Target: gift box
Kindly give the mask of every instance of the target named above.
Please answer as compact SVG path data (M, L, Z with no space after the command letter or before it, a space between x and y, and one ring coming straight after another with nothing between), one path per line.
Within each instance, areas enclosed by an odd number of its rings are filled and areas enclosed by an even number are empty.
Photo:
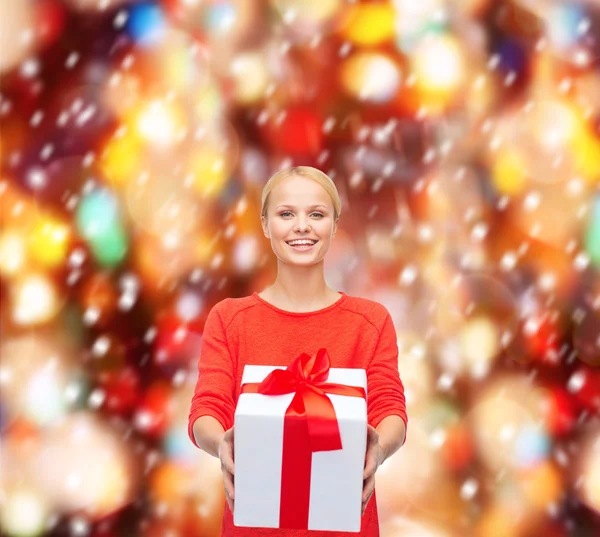
M360 532L361 522L362 492L367 436L366 372L362 369L330 368L330 361L326 349L321 349L313 356L303 353L287 367L245 365L243 373L241 392L235 411L234 432L235 495L233 520L235 526Z

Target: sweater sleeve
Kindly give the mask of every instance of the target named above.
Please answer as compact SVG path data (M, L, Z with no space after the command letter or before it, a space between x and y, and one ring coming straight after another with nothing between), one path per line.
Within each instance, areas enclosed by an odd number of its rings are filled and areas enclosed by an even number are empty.
M376 348L367 369L368 415L368 421L373 427L377 427L382 420L388 416L393 415L400 416L406 427L408 423L403 383L400 378L398 367L398 351L396 331L390 314L386 311L385 317L381 328ZM403 444L407 441L405 436Z
M233 359L228 346L224 325L217 304L212 308L207 317L203 331L198 368L198 376L191 404L188 422L188 434L193 443L198 447L193 432L194 422L201 416L213 416L220 423L224 430L230 429L233 425L235 407L234 398L234 382Z

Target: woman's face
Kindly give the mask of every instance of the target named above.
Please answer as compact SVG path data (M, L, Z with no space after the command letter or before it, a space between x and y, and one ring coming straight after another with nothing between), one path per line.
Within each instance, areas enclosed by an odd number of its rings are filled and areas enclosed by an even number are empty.
M332 200L326 190L320 185L311 179L297 175L292 175L284 179L271 191L268 202L267 219L262 221L263 230L265 234L271 241L272 249L280 261L290 264L301 265L311 265L322 260L327 252L338 225L334 220L334 209ZM309 247L304 246L294 247L288 243L299 239L310 239L318 241L314 245Z

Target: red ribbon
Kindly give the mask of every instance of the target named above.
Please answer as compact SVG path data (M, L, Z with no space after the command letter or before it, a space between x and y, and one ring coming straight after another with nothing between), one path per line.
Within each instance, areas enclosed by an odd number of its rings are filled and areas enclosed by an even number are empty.
M327 394L333 394L366 398L365 388L326 382L329 376L330 360L326 349L320 348L314 357L302 352L286 369L275 369L260 383L244 383L241 388L241 393L257 393L265 395L279 395L296 392L286 411L284 420L280 518L279 527L289 529L308 529L312 456L312 452L340 450L342 446L339 428L334 408Z

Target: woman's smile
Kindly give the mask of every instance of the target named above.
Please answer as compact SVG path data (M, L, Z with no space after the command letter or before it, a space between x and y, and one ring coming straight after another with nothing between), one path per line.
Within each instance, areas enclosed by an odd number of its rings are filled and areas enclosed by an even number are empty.
M312 250L313 248L319 241L314 241L312 244L308 242L301 241L300 243L296 243L295 241L286 242L290 247L299 252L306 252Z

